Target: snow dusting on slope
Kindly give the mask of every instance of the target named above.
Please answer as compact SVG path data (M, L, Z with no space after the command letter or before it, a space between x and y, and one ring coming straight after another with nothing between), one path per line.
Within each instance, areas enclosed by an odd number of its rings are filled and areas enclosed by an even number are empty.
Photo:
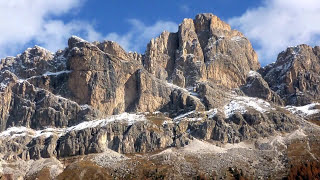
M218 111L216 108L214 109L212 109L206 112L206 114L207 114L209 119L215 117L217 115Z
M33 138L37 138L38 137L43 136L47 138L55 134L58 136L62 136L67 133L71 131L77 131L82 130L88 128L101 127L107 125L108 123L115 122L122 122L127 123L130 125L138 121L146 121L146 119L144 115L136 114L122 113L122 114L111 116L107 118L99 120L89 121L83 122L75 126L74 126L67 128L47 128L43 130L38 130L38 131L25 127L12 127L0 133L0 138L3 139L10 137L11 138L15 138L21 136L28 136Z
M44 72L43 76L57 76L61 74L69 73L72 71L65 71L53 72L49 72L49 71L45 73Z
M239 36L235 36L230 39L233 41L237 41L237 42L242 40L244 38Z
M89 121L78 124L78 125L67 128L67 132L72 131L77 131L88 128L92 128L100 126L104 126L111 122L125 122L131 125L136 122L139 121L146 121L146 119L144 115L131 114L127 113L123 113L121 114L112 116L108 118L99 120Z
M77 36L73 35L72 34L71 38L75 39L80 42L87 42L87 41Z
M248 76L251 77L256 77L261 76L258 72L254 71L250 70L252 71L249 71Z
M187 117L187 116L192 114L196 112L195 111L191 111L189 112L188 112L184 114L182 114L174 118L173 120L176 121L180 120Z
M12 138L20 136L25 136L27 131L31 130L31 129L24 127L10 127L12 128L8 128L7 130L0 133L0 137L9 137L11 136Z
M315 106L320 105L320 103L314 103L307 105L298 107L296 106L286 106L286 109L292 113L298 115L302 117L306 117L317 113L320 113L320 109L316 109Z
M228 104L224 106L224 112L227 118L231 117L231 116L237 112L243 114L247 112L247 108L251 108L256 110L262 113L266 112L270 110L271 110L271 105L267 102L261 99L248 97L240 96L236 97L234 97Z

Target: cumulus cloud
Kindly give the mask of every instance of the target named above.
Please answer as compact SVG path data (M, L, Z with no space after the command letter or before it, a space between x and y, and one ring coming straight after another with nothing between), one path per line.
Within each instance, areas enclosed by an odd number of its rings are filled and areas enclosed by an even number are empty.
M104 35L103 33L97 32L91 24L87 22L79 20L70 20L67 22L59 18L66 13L79 12L85 0L4 0L0 2L0 15L1 19L0 28L0 58L11 55L15 56L27 47L36 44L44 47L54 52L59 49L63 49L67 44L67 39L72 35L78 35L89 41L102 40L115 40L127 50L134 51L142 51L150 39L159 35L163 30L176 31L178 25L172 22L159 21L151 25L147 25L136 19L132 19L128 20L131 28L124 34L119 34L115 32Z
M51 51L55 51L58 49L62 49L66 46L67 42L67 40L70 36L75 34L80 35L89 41L99 40L101 37L100 33L96 32L94 28L89 24L85 22L79 21L74 21L67 23L58 20L56 21L53 20L48 22L44 24L41 30L41 33L37 34L34 38L35 41Z
M118 42L125 50L130 51L135 51L140 52L144 50L148 42L153 38L157 37L162 32L165 30L171 32L175 32L178 30L178 26L176 23L169 21L158 21L151 25L147 25L139 20L137 19L130 19L128 21L131 26L130 30L127 33L123 34L119 34L115 32L110 33L106 35L104 39Z
M320 0L264 0L261 6L257 8L247 10L242 16L233 18L228 21L233 27L245 33L246 36L253 42L261 60L262 64L266 64L275 61L277 54L289 46L293 46L304 43L312 45L319 44L320 36L320 23L317 22L320 17Z
M0 58L9 55L14 55L20 51L27 43L34 41L44 44L51 48L51 50L55 50L58 48L53 44L61 45L59 42L63 35L57 33L62 31L66 34L70 34L71 31L76 29L74 23L65 24L62 20L55 20L51 17L57 17L78 7L82 4L83 0L22 0L4 0L0 2L0 15L1 19L0 28ZM79 31L85 31L82 27ZM84 27L88 29L88 26Z

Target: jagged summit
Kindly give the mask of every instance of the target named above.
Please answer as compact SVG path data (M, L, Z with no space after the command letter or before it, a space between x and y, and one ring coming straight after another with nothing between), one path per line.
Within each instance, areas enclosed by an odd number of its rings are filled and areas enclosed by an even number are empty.
M194 20L190 19L184 19L180 25L177 33L164 32L157 38L151 41L147 47L145 55L144 65L147 70L161 79L169 80L178 85L187 87L193 85L196 81L203 80L207 80L214 81L227 87L237 87L245 82L246 74L251 70L256 70L260 68L257 56L248 40L239 32L231 29L229 25L222 21L217 17L211 14L198 14ZM228 46L228 52L225 50Z
M316 161L319 157L320 130L317 125L320 115L319 96L320 48L303 45L289 48L281 53L274 64L261 68L256 54L247 38L211 13L198 14L194 19L184 19L177 32L165 32L150 41L144 54L126 52L118 43L110 41L89 42L75 36L70 37L66 48L53 53L37 46L28 49L20 55L3 59L0 64L0 174L14 174L14 178L33 178L49 169L52 178L64 170L57 178L65 179L69 172L74 172L80 169L93 167L108 177L119 178L132 177L138 179L157 177L166 177L173 179L199 178L201 174L208 174L209 178L225 178L238 175L253 179L264 178L275 179L289 176L289 167ZM72 162L65 170L62 159ZM30 170L11 167L28 166ZM81 156L78 163L72 161ZM15 166L9 163L21 163ZM41 166L36 170L30 168Z

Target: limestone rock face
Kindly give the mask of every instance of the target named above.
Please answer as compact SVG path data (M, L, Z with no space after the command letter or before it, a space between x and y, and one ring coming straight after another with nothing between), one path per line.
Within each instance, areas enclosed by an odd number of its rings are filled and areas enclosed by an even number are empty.
M66 94L68 91L64 89L66 75L70 71L54 71L61 70L66 67L62 51L57 52L55 57L49 52L37 46L35 48L29 49L22 54L14 58L3 60L1 65L2 69L0 74L1 84L1 88L0 92L2 101L0 109L1 123L0 129L2 131L11 126L24 126L37 129L49 126L59 127L63 127L76 124L92 117L96 118L96 114L92 111L88 109L84 109L77 103L61 97L59 94Z
M260 66L258 60L257 55L253 49L250 42L239 32L235 30L231 30L230 26L222 21L217 17L211 14L201 14L196 17L195 21L196 27L196 31L199 37L204 56L204 61L206 62L207 70L207 79L208 79L223 85L234 88L245 83L247 74L251 70L257 70Z
M247 79L247 83L241 87L241 90L247 95L251 97L257 97L280 105L284 105L284 103L280 96L278 94L271 90L268 84L262 77L260 74L254 71L250 71Z
M97 42L92 43L94 44L102 51L109 54L119 58L123 60L129 60L133 58L120 46L120 45L115 42L111 41L105 41L101 43Z
M156 39L150 42L147 49L144 62L147 70L161 79L173 80L173 82L182 87L194 86L197 81L202 81L206 80L223 85L229 88L233 88L238 87L246 82L246 76L249 71L259 69L260 65L258 61L257 56L250 43L241 33L235 30L231 30L230 26L212 14L198 14L194 20L190 19L184 19L180 25L178 33L171 33L165 32ZM184 77L184 84L183 82L181 77Z
M23 54L13 58L7 58L1 61L1 72L0 76L1 84L1 131L11 126L24 126L39 129L47 126L62 127L70 126L80 122L123 112L151 112L172 107L180 113L185 112L188 110L205 109L200 99L194 100L187 91L181 91L177 94L189 100L179 105L172 101L176 93L174 89L179 89L179 87L171 86L167 82L157 78L145 70L141 63L143 56L135 53L127 53L118 45L112 42L94 43L90 43L77 37L71 37L68 42L69 47L62 51L59 51L54 55L48 51L37 46L31 49L27 49Z
M297 119L281 112L272 111L266 114L251 109L244 113L236 113L227 118L220 112L215 115L209 115L199 111L195 111L178 120L173 123L171 122L161 125L154 123L158 120L164 121L165 119L170 121L170 118L166 118L163 114L157 114L147 115L145 120L140 120L132 124L116 121L107 123L105 125L93 123L96 127L89 123L85 126L76 126L59 131L52 129L45 129L40 132L34 132L30 129L20 130L28 136L18 136L15 131L11 131L12 137L6 135L0 138L1 145L0 148L0 153L6 156L9 161L15 158L21 158L25 160L56 157L59 158L103 152L108 149L121 153L127 154L132 153L146 153L164 149L170 147L181 147L185 146L194 138L205 140L212 140L224 143L237 143L262 137L267 137L275 135L280 132L287 133L296 130L298 123ZM188 120L188 118L193 119L202 119L196 121ZM140 115L140 119L145 117ZM20 143L12 143L15 141Z
M51 72L60 71L65 69L65 63L63 55L63 51L58 51L55 56L49 51L41 47L37 46L36 46L32 48L29 48L21 54L16 57L8 57L4 59L0 62L0 67L1 71L9 70L9 71L13 73L17 76L22 79L26 79L32 77L41 75L47 72Z
M164 79L164 80L171 77L174 70L175 61L175 57L176 51L178 47L178 37L177 33L171 33L164 31L158 38L154 39L151 40L147 47L146 54L145 52L144 66L146 70L153 74L158 78L160 79Z
M278 93L281 97L285 100L286 104L295 105L306 105L318 100L320 98L319 93L319 86L320 78L319 74L320 68L320 48L316 46L313 48L307 45L298 45L300 46L292 47L288 48L287 50L280 53L276 62L265 67L260 70L260 71L264 78L268 83L271 89Z
M228 93L225 92L229 92L227 88L223 86L209 83L205 82L201 82L203 83L198 83L196 87L196 92L203 101L203 102L207 109L212 109L220 107L225 103L225 101L228 97Z
M80 104L87 104L97 109L105 114L116 114L120 112L123 112L128 104L125 104L124 99L125 84L129 80L131 76L135 76L135 72L139 69L139 64L132 61L124 61L116 56L112 56L109 54L102 51L96 46L90 43L72 38L69 41L69 49L71 49L69 54L68 65L71 71L68 81L68 88L71 92L71 98ZM126 88L132 88L132 92L137 88L134 86Z
M69 49L71 49L69 55L68 64L71 72L68 79L68 88L71 92L71 98L79 104L87 104L107 115L121 113L127 111L152 112L161 109L169 103L171 93L174 88L170 87L166 82L156 78L149 73L145 71L141 64L137 61L125 61L116 56L110 56L109 54L102 51L96 46L90 43L81 40L77 41L71 38L69 41Z

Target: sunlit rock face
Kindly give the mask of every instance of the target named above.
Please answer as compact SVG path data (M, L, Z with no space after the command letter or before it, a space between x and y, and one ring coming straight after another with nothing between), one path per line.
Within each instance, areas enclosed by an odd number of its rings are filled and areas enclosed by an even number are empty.
M307 45L301 45L294 47L290 47L286 50L280 53L276 62L265 67L261 71L265 79L273 90L277 92L281 97L285 99L286 103L292 105L304 105L309 104L319 99L320 85L319 86L320 78L319 74L320 66L320 48L317 46L313 48Z
M234 88L245 83L247 74L251 70L256 70L260 68L257 56L250 43L241 33L235 30L231 30L230 26L212 14L198 14L194 20L190 19L184 19L180 25L177 33L164 32L157 38L152 40L148 46L145 57L145 66L148 71L161 79L165 79L170 80L183 87L193 86L198 81L208 81L220 84L230 88Z

